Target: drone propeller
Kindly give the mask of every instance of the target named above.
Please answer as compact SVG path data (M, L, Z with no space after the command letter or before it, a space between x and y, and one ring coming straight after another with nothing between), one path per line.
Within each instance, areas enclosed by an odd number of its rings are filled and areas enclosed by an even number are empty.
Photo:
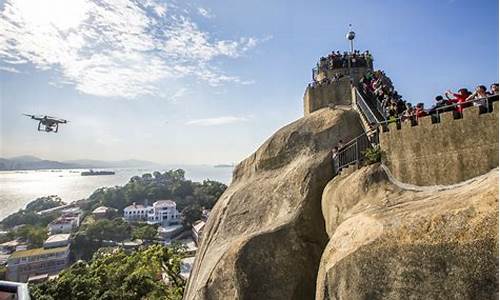
M24 114L24 113L21 115L27 116L33 118L36 116L34 115Z

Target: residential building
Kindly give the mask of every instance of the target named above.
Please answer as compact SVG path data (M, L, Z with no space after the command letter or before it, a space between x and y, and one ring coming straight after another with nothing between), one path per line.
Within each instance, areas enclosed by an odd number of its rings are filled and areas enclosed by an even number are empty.
M46 241L43 243L43 247L46 248L50 248L63 247L70 244L70 234L56 234L48 237Z
M192 235L193 239L199 247L199 243L201 242L202 233L206 223L202 220L197 220L192 226Z
M75 229L77 229L80 225L81 218L82 216L82 212L80 208L68 208L61 211L61 216L55 220L48 224L48 230L50 235L57 234L71 233Z
M171 200L161 200L154 202L152 206L133 203L132 205L128 206L124 209L124 216L125 220L130 221L146 221L150 224L159 224L167 226L180 223L180 213L177 211L175 202Z
M98 207L92 211L92 215L94 216L94 219L101 219L108 218L110 214L112 214L116 212L117 210L114 208L103 206L99 206L101 207Z
M69 244L63 247L49 248L39 248L14 252L9 258L7 264L7 272L6 277L8 281L27 282L30 277L46 274L51 275L57 274L67 266L69 259Z
M133 204L128 206L124 208L124 216L125 220L130 221L145 221L147 218L148 213L148 209L152 209L151 207L147 207L141 204L137 204L134 202Z
M150 208L148 211L148 223L155 224L161 224L165 225L178 224L180 221L180 213L177 211L175 202L171 200L160 200L153 203L152 210Z
M77 227L79 227L83 215L82 210L78 207L74 207L72 208L68 208L61 211L61 217L64 218L71 218L75 219L76 228Z
M78 218L70 217L61 217L57 219L48 224L48 230L50 235L56 234L67 233L71 233L74 229L78 228L79 221Z
M23 250L22 247L27 245L24 243L22 243L17 240L13 240L11 241L10 241L0 244L0 254L10 254L18 250Z

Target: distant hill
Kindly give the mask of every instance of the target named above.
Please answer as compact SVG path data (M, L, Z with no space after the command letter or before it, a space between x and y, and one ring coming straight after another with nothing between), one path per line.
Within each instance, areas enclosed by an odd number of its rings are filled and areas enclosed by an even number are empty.
M116 161L109 161L91 160L83 159L81 160L73 160L63 161L63 163L74 164L84 166L84 168L123 168L144 167L158 167L162 165L150 161L136 160L135 159Z
M83 169L92 168L123 168L146 167L160 167L160 165L156 163L148 161L136 160L111 161L87 160L84 159L80 160L58 161L46 160L33 156L17 156L19 157L5 158L0 158L0 170L28 170L51 169L70 169L85 168Z
M27 170L50 169L62 169L81 168L82 166L75 164L64 163L56 161L46 160L36 158L36 157L23 156L21 157L16 157L7 159L3 158L0 158L0 170Z

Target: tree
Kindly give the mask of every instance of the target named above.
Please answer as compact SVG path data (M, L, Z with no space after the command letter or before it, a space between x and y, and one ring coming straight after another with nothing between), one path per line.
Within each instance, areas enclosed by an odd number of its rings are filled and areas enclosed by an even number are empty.
M178 246L164 247L160 245L154 245L128 254L121 249L112 252L100 251L87 263L80 261L74 264L69 268L60 273L57 279L38 284L30 285L30 292L33 300L46 299L60 300L71 299L122 299L126 300L145 299L165 299L180 300L184 291L185 281L180 275L180 268L181 260L184 255L184 249ZM162 273L168 277L168 284L162 281Z
M194 222L201 219L202 213L202 207L198 204L193 204L188 206L183 210L182 211L182 221L184 226L188 228L190 228Z
M130 234L130 225L121 219L107 220L103 219L87 225L80 231L84 231L86 234L88 239L93 240L101 241L106 240L111 240L120 242L124 240L129 238Z
M42 227L46 226L58 216L57 213L47 213L43 215L36 214L37 212L43 210L63 205L65 204L59 197L55 196L44 197L38 198L31 202L26 206L26 209L22 209L15 213L10 215L1 221L0 224L4 227L11 228L16 226L25 224Z
M43 246L43 243L48 237L47 231L45 227L38 227L30 225L24 225L15 231L16 237L26 241L29 248L38 248Z
M49 196L38 198L28 204L27 203L26 210L28 211L32 211L36 212L56 207L61 206L67 204L61 200L61 198L55 195L51 195L53 196Z
M149 240L153 240L156 238L157 234L157 226L145 224L135 227L132 231L132 238L134 239Z

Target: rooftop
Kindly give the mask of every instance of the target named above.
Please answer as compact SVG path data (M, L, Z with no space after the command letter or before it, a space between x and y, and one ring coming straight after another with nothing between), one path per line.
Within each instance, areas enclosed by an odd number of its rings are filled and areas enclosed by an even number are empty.
M51 222L49 225L66 224L71 223L73 222L75 218L69 217L61 217Z
M101 214L105 213L110 210L114 210L116 209L104 206L101 206L94 209L92 213L95 214Z
M65 251L67 250L69 246L65 246L63 247L51 248L47 249L43 248L38 248L27 250L17 251L12 254L9 258L9 260L12 259L26 257L42 255L47 254L51 254Z
M145 205L139 204L134 203L134 204L128 206L124 208L124 210L131 209L142 209L147 207L143 206Z
M153 206L156 207L160 206L163 207L176 207L176 203L174 201L170 200L159 200L155 202L154 202Z
M46 243L60 242L69 240L70 236L70 234L56 234L49 236L45 242Z

